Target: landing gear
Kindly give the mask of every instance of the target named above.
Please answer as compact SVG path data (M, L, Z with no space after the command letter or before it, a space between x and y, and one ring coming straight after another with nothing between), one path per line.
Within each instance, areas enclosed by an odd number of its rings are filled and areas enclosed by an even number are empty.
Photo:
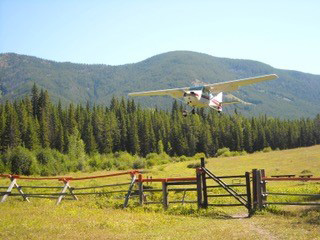
M185 117L189 114L188 113L185 109L182 114L183 114L184 118Z
M182 113L184 117L188 116L189 113L195 114L196 114L194 107L190 112L189 112L186 110L185 109Z

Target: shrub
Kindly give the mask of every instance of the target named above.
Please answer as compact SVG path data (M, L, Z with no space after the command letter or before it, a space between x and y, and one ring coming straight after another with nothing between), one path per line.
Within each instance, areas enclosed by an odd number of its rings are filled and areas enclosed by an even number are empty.
M226 151L224 152L219 156L224 157L228 157L232 156L232 153L230 151Z
M230 156L240 156L240 152L236 151L231 151L230 154ZM224 154L225 154L225 153L224 152Z
M21 147L17 147L10 152L9 163L11 173L16 174L29 175L33 174L37 174L39 173L39 169L35 156L28 149Z
M132 169L141 169L146 168L147 165L145 160L143 159L136 159L133 163L132 167L134 168Z
M169 162L170 162L170 157L165 153L160 154L154 153L149 153L146 157L146 162L148 167L151 167L155 165L165 164Z
M240 156L247 155L248 153L244 150L240 152L239 151Z
M135 160L135 157L131 155L127 152L117 152L115 153L114 154L114 163L115 167L119 169L120 170L125 170L131 168L134 160Z
M198 159L205 158L206 157L204 153L196 153L193 157L194 159Z
M41 173L39 173L43 176L54 175L61 174L59 173L64 172L65 168L63 165L63 161L61 159L61 155L58 154L56 150L48 149L41 149L37 152L36 157L37 160L40 165Z
M224 154L229 154L230 153L230 149L225 147L221 149L218 149L217 154L216 154L218 157L223 155Z
M263 150L264 153L269 152L273 151L272 150L271 147L265 147Z
M187 167L188 168L200 168L201 164L199 163L190 163L192 164L188 164Z
M101 166L102 169L105 170L110 170L115 166L114 159L112 158L105 158L102 163Z
M5 166L1 158L0 160L0 174L5 172Z
M87 163L87 157L85 153L85 146L83 141L80 137L78 130L75 130L73 134L68 137L68 154L70 162L68 164L70 168L69 170L73 171L78 170L83 171L86 169Z
M179 162L184 162L189 160L188 157L187 157L183 155L179 157Z
M90 157L89 162L88 162L91 169L91 170L95 170L94 171L102 168L103 160L104 156L99 154L95 154Z

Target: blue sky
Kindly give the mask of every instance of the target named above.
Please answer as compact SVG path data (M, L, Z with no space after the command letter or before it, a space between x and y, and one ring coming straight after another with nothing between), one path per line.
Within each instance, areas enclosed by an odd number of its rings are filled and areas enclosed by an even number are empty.
M65 0L30 0L26 1L10 0L0 0L0 53L11 52L30 55L57 61L67 61L79 63L100 63L114 65L137 62L160 53L176 50L187 50L205 53L213 56L257 60L271 65L278 68L299 70L316 74L320 74L320 1L313 0L243 1L238 0L214 1L181 1L177 0L173 1L159 0L131 1L117 0L103 1L89 0L85 1Z

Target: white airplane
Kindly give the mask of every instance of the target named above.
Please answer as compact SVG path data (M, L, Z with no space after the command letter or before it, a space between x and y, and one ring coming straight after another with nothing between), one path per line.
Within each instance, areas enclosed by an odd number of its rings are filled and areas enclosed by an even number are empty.
M234 104L239 103L250 104L228 93L226 96L233 99L233 101L223 101L223 92L230 92L235 91L239 89L239 87L265 81L273 80L279 77L275 74L267 75L249 78L211 84L207 84L200 86L160 90L140 92L135 92L127 94L130 96L151 96L168 95L179 100L183 98L183 102L194 108L191 111L194 115L195 111L195 107L209 107L216 110L220 113L223 105ZM185 116L189 113L184 110L183 115Z

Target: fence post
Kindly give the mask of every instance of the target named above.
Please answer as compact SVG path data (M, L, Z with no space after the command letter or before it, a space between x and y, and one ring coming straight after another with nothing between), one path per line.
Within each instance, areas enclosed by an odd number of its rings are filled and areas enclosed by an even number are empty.
M264 179L265 177L265 169L261 169L261 186L262 194L261 192L262 198L262 207L265 207L265 203L267 202L267 197L266 182Z
M69 186L69 181L65 179L63 179L64 184L65 184L56 203L56 205L59 205L65 195L67 190Z
M259 210L260 210L263 208L262 197L262 183L261 170L253 169L252 174L253 172L253 196L253 205L254 211Z
M6 192L3 196L1 200L1 202L5 202L6 198L11 194L13 188L16 187L19 192L22 196L25 201L30 202L29 199L24 193L21 188L17 183L16 178L13 176L10 177L11 182Z
M202 206L202 183L201 179L202 175L201 172L201 168L197 168L196 171L197 187L197 200L198 208L201 208Z
M258 190L257 183L258 185L257 176L257 171L258 171L257 169L253 169L252 172L252 181L253 197L253 211L256 211L258 207L257 208L258 204L258 192L257 188Z
M206 175L204 171L202 171L202 181L203 197L203 208L207 208L208 207L208 203L207 188L206 179ZM205 158L201 158L201 168L205 168Z
M250 179L250 174L249 172L245 172L246 184L247 200L247 206L249 217L252 215L252 205L251 194Z
M163 208L166 209L167 209L169 204L168 199L168 186L166 181L163 181L162 184L163 201Z
M143 187L142 174L139 174L138 179L139 196L139 205L142 206L144 202L143 189Z
M125 199L123 207L125 208L127 207L129 202L129 198L131 197L132 190L136 180L136 176L135 174L131 174L132 178L130 183L128 191L125 197Z

